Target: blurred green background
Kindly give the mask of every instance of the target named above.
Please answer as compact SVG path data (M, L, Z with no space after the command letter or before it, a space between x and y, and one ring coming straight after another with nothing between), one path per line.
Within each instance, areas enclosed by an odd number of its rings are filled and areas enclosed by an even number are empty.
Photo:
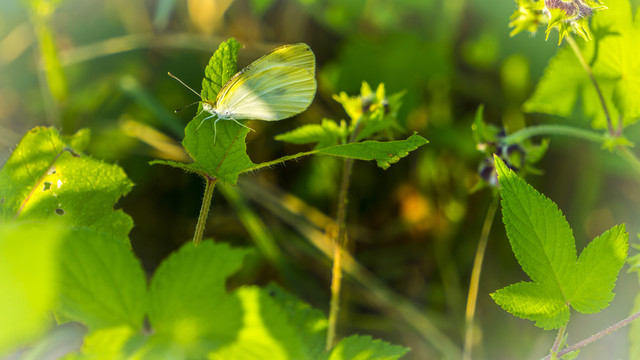
M307 42L315 52L318 64L318 92L309 110L292 119L275 123L253 122L247 150L255 163L307 149L278 142L273 137L303 124L320 122L322 118L343 119L347 116L331 95L343 91L356 96L363 80L375 86L384 81L388 94L405 91L399 120L409 134L415 130L431 142L384 172L371 163L356 163L353 174L348 214L353 256L375 276L412 303L457 344L462 344L465 305L474 252L492 195L490 190L471 191L478 181L477 170L482 159L470 132L477 106L484 103L486 121L513 131L530 124L561 123L587 128L591 122L577 113L570 120L522 113L521 108L557 48L555 34L546 43L543 35L509 37L508 19L517 5L509 0L154 0L5 0L0 2L0 166L5 162L23 134L36 125L53 126L68 134L87 127L93 132L88 154L121 165L137 186L118 205L134 218L135 226L130 235L134 250L149 273L172 251L192 238L204 186L198 177L171 168L147 165L153 158L184 159L178 147L185 126L195 113L193 106L176 114L172 111L199 99L166 74L170 71L198 91L207 61L221 41L234 36L242 45L239 69L282 43ZM240 246L253 246L257 238L270 236L284 256L275 264L259 251L229 285L276 282L326 313L329 301L330 261L309 243L310 233L294 223L305 220L322 231L323 215L334 217L341 161L327 157L309 158L244 176L237 189L216 193L205 236ZM539 167L545 174L526 179L560 206L573 228L578 249L610 226L625 222L633 240L638 232L638 179L615 156L584 141L557 137ZM492 359L539 358L551 346L555 335L505 313L487 296L490 292L526 278L513 258L500 217L496 216L488 246L478 301L477 358ZM364 333L412 348L406 359L439 358L435 348L388 307L371 299L371 290L347 276L339 334ZM594 316L574 315L568 329L571 344L627 316L638 286L634 277L623 273L616 289L617 296L610 308ZM582 351L583 358L626 358L626 332L622 330ZM257 235L246 229L257 221L264 223L270 234ZM294 203L292 195L304 201L291 215L279 208ZM632 127L626 137L638 143L640 134Z

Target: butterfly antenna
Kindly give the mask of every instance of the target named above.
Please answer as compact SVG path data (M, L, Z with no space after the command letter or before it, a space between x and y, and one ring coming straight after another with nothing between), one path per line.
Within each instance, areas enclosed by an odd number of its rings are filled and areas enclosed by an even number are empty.
M182 107L178 109L177 108L174 112L176 113L188 107L199 103L199 101L197 101L195 102L190 104Z
M197 92L187 85L181 80L180 79L169 72L168 73L169 77L170 76L179 82L184 86L190 90L194 93L199 97L202 99L201 95Z

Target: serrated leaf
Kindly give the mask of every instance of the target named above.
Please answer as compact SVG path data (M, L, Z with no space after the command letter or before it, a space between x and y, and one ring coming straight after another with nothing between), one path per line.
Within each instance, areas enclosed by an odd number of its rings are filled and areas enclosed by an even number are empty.
M582 313L595 313L607 307L614 297L613 289L619 272L623 265L627 256L628 246L628 234L625 230L624 223L608 230L588 244L581 254L578 260L578 273L581 277L574 294L572 304L573 308Z
M600 129L606 129L606 118L596 91L587 74L570 48L565 46L557 50L557 54L551 59L532 95L524 104L524 110L528 112L538 112L565 117L571 116L577 103L582 103L582 111L591 121L592 127ZM613 105L609 95L613 92L613 84L605 79L598 79L600 87L605 95L605 100L610 110ZM582 48L583 56L589 60L593 55L595 41L584 42Z
M398 359L408 352L408 348L390 344L381 340L375 340L368 336L354 335L343 339L336 345L329 355L328 360L393 360Z
M89 229L76 228L68 232L60 252L60 295L58 311L65 319L78 321L86 325L90 330L125 325L137 330L141 329L147 305L145 275L139 262L127 245L117 241L115 237Z
M97 359L123 360L128 358L125 348L133 337L137 336L138 332L128 326L127 325L99 329L88 334L84 337L81 352L75 359Z
M307 354L319 356L324 352L326 330L328 325L327 319L321 311L310 306L294 296L286 292L274 284L269 284L264 290L286 315L288 323L295 329L296 335L303 343Z
M579 312L588 313L596 312L606 307L613 297L612 291L618 274L626 258L628 241L624 226L616 226L593 240L577 259L573 234L563 215L553 202L538 192L512 172L498 156L493 156L501 189L503 219L511 246L520 265L533 281L516 284L497 291L492 296L499 305L516 316L536 321L536 325L548 329L565 326L569 319L569 305Z
M277 303L258 287L243 287L234 292L232 296L237 300L241 307L241 315L242 323L236 334L231 331L219 331L223 334L233 335L233 339L209 354L208 358L214 360L254 360L269 359L276 360L299 359L313 359L317 357L305 349L295 328L289 324L287 317ZM223 328L227 324L220 324Z
M220 332L228 331L231 338L234 332L229 329L238 328L240 321L237 304L229 304L225 287L226 278L239 269L247 250L230 248L227 244L216 244L206 241L196 247L189 243L185 245L161 264L154 275L150 287L149 321L156 332L186 347L196 346L200 338L204 336L220 338ZM222 313L221 308L228 308Z
M47 314L53 307L56 299L58 272L58 268L56 258L60 244L66 233L66 229L59 225L53 224L26 222L28 223L0 223L0 320L0 357L6 353L22 346L35 339L45 331L50 323Z
M5 220L40 221L55 221L74 226L83 226L113 235L123 242L128 243L128 234L133 225L131 218L120 210L114 211L113 206L119 198L129 192L133 185L119 166L104 163L83 154L71 146L76 145L85 147L89 134L85 132L66 138L67 144L54 128L36 127L25 135L0 172L0 218Z
M192 171L197 172L203 172L212 177L216 178L224 184L235 185L238 176L242 171L255 165L247 155L245 140L249 130L231 121L219 121L214 131L213 121L206 121L197 131L196 129L200 124L200 118L206 116L203 114L196 118L187 125L183 145L194 162L184 166ZM216 144L212 142L216 137Z
M568 280L575 272L577 257L572 230L561 212L554 203L518 177L516 173L508 169L502 160L498 156L494 158L501 188L500 192L502 199L502 212L508 238L518 261L525 272L535 281L543 282L555 276L564 281Z
M297 144L303 144L318 143L315 147L317 149L337 145L347 139L346 128L345 124L338 125L335 121L327 119L323 119L321 124L312 124L304 125L286 133L280 134L275 137L276 140Z
M335 146L317 150L318 154L330 155L361 160L375 160L380 168L386 169L392 164L398 161L403 157L407 156L410 152L429 142L425 139L415 133L405 140L382 142L372 140Z
M570 315L570 310L561 296L558 296L560 290L556 284L545 284L529 282L521 282L519 283L510 285L491 294L494 301L506 311L518 317L531 320L536 322L536 326L546 329L555 329L563 326L569 321Z
M239 50L241 46L233 37L221 43L219 47L214 53L210 59L205 71L205 77L203 78L201 95L202 99L209 100L215 100L217 95L221 88L237 71L237 59ZM201 110L201 104L198 109Z

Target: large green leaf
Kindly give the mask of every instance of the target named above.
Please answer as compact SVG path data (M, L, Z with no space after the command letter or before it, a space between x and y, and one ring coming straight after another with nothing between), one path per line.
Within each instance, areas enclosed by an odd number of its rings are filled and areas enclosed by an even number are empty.
M35 339L45 331L50 321L47 317L47 312L53 308L58 290L57 281L58 277L58 249L67 232L61 225L27 222L25 223L0 223L0 320L0 358L7 352L14 350Z
M0 172L0 219L22 221L41 221L60 222L73 226L89 227L98 231L113 235L120 241L128 243L128 234L133 225L131 218L120 210L114 211L113 206L119 198L129 192L133 184L119 166L105 163L82 154L81 149L88 141L89 133L83 130L72 137L64 138L53 128L36 127L25 135Z
M138 260L127 246L109 235L88 229L75 229L68 232L59 254L60 268L60 295L58 311L65 319L78 321L86 325L90 330L125 325L136 330L141 330L147 306L145 275Z
M241 307L241 325L233 339L209 354L209 359L216 360L253 360L270 359L274 360L303 359L316 359L320 353L314 353L305 348L301 337L296 328L290 325L288 316L274 300L258 287L243 287L234 292L232 296ZM227 324L219 323L220 328L220 334L232 334L234 329L228 328Z
M328 321L324 314L319 310L314 308L275 285L271 284L264 289L272 299L285 314L289 325L295 329L296 335L304 345L307 353L320 355L324 352L326 331L327 329Z
M571 307L582 313L594 313L608 306L614 295L612 291L618 274L626 258L628 246L628 235L624 229L624 225L616 226L592 241L577 258L573 234L563 215L554 203L531 187L506 166L498 156L494 157L500 185L503 219L512 249L520 265L533 281L515 284L494 292L491 296L502 307L516 316L536 321L536 325L547 329L563 327L569 321Z
M390 344L380 340L375 340L368 336L354 335L341 340L330 353L328 360L394 360L399 358L408 352L408 348Z
M187 244L160 265L153 277L150 288L149 321L156 332L186 346L195 346L200 338L205 337L216 338L218 342L232 338L241 321L237 303L228 299L225 284L226 278L239 269L248 250L233 249L226 245L206 241L197 247ZM220 312L223 307L226 311Z

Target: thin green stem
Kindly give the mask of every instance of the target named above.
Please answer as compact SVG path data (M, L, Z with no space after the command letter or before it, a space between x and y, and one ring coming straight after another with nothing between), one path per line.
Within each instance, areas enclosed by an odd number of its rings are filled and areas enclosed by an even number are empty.
M565 135L583 139L601 144L604 144L607 140L608 135L601 134L594 131L577 128L569 126L559 125L539 125L537 126L527 127L505 137L502 141L507 144L518 143L534 136L545 135ZM640 159L633 153L629 147L625 146L618 146L616 150L619 156L625 160L638 175L640 175Z
M615 134L610 114L603 95L601 90L595 77L590 67L585 60L581 52L579 47L575 41L572 36L567 36L566 39L580 63L584 69L587 73L589 77L592 82L597 93L603 109L606 118L607 124L607 128L610 135L614 136Z
M487 212L477 249L472 270L467 302L466 313L465 337L463 353L463 360L469 360L472 358L473 338L473 329L479 284L483 261L493 221L498 205L499 193L497 192L493 195L493 200Z
M633 153L629 147L618 147L616 150L621 157L626 160L633 169L639 176L640 174L640 159Z
M623 327L629 324L636 319L640 318L640 312L637 312L604 330L588 338L562 350L557 353L557 356L560 357L568 353L572 352L589 344L605 336L609 335ZM541 360L551 360L551 355L549 355Z
M503 141L507 144L519 143L528 138L540 135L566 135L602 144L605 139L604 135L594 131L582 129L570 126L560 125L539 125L524 128L503 138Z
M336 223L338 230L333 246L334 256L333 261L332 272L331 295L327 334L325 349L327 352L331 350L335 341L337 323L340 307L341 282L342 278L342 262L343 252L346 249L348 240L346 232L346 217L348 198L348 191L350 183L350 179L354 162L353 158L347 158L344 162L338 200L338 208L336 218ZM361 117L356 121L348 143L354 142L360 129Z
M566 330L566 326L562 326L559 330L555 341L552 348L549 356L554 360L558 358L558 353L563 342L564 336Z
M205 187L205 191L201 208L199 216L193 241L194 246L199 245L202 240L203 235L212 200L212 197L217 178L210 177L205 175L205 179L206 183Z

